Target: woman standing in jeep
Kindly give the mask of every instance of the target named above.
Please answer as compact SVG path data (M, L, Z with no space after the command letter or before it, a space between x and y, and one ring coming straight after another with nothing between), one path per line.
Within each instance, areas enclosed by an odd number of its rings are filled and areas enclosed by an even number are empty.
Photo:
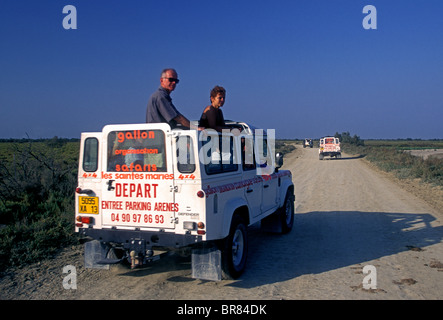
M210 95L211 105L207 106L204 110L202 114L199 122L199 126L208 129L213 129L219 132L222 132L222 129L232 129L226 125L221 108L224 104L225 101L226 91L223 87L215 86L211 91Z

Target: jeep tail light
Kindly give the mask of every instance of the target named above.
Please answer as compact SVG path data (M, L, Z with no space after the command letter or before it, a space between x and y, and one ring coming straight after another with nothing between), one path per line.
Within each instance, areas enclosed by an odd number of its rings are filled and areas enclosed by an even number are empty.
M201 190L197 192L197 196L200 198L203 198L205 195L205 193Z
M93 218L91 217L82 217L82 223L88 224L92 224L93 222Z
M198 222L197 225L198 231L197 229L197 234L199 235L203 235L207 232L204 230L203 229L205 228L205 224L202 222Z
M93 222L93 217L79 216L77 216L76 221L77 221L76 226L78 227L82 227L84 223L85 224L92 224Z
M81 187L77 187L76 189L76 193L81 194L85 194L90 195L94 194L93 190L89 189L82 189Z

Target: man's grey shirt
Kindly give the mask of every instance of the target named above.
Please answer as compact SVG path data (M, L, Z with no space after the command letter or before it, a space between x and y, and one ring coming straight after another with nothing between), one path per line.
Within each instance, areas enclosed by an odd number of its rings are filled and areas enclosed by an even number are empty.
M176 121L172 120L180 114L172 103L172 100L167 90L161 87L152 94L148 102L146 114L146 123L166 123L170 124L172 128L176 127Z

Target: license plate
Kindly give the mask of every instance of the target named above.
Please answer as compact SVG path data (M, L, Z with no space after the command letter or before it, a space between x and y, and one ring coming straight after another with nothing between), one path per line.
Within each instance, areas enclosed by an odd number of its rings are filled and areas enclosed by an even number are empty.
M79 213L96 214L98 214L99 198L97 197L88 197L80 196L79 199Z

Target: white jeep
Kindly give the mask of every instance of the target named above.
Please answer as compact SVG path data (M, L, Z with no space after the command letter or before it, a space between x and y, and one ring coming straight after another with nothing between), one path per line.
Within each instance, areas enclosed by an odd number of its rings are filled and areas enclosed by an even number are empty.
M325 156L335 157L336 158L341 158L341 151L339 138L333 137L324 137L320 139L319 144L319 160L323 160Z
M167 124L106 125L102 132L82 133L76 200L75 230L85 238L85 267L102 268L114 263L125 262L136 268L156 258L156 253L188 248L192 255L192 273L194 278L217 280L223 278L237 278L244 271L248 248L247 226L261 221L261 227L268 231L286 233L292 229L294 218L294 188L291 171L279 169L283 162L283 154L275 154L273 137L268 137L266 132L241 122L231 122L232 128L240 128L242 132L219 134L212 130L205 131L173 129Z
M308 147L313 148L313 140L311 139L304 139L303 145L303 149L304 148Z

